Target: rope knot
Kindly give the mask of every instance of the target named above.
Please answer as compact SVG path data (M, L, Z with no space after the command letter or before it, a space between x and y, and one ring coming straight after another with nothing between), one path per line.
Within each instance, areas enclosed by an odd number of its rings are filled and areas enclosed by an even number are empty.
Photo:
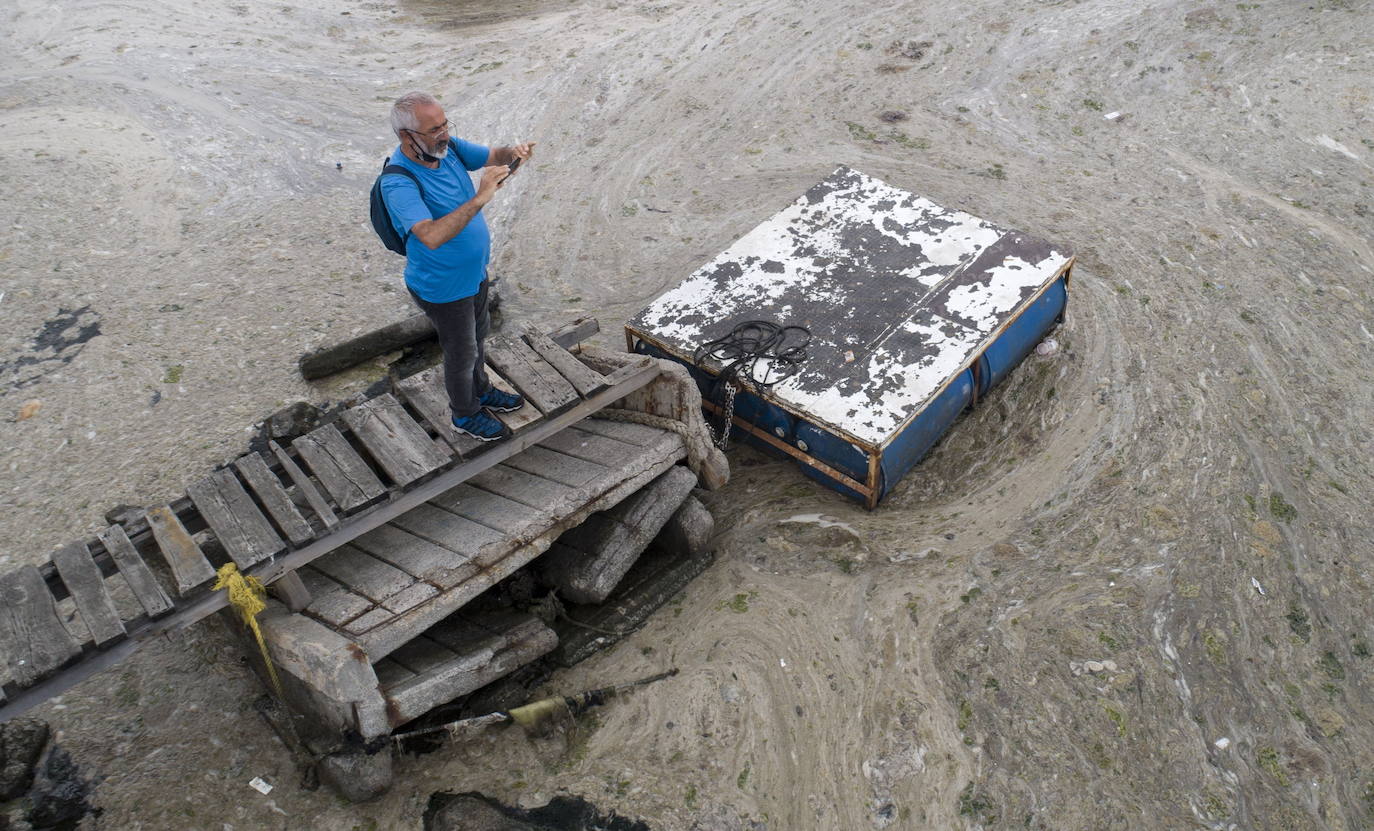
M219 568L213 591L226 590L228 597L228 602L246 626L252 631L263 658L274 689L279 699L283 698L280 682L269 654L256 616L266 609L266 592L263 584L257 577L242 574L235 563L230 562Z

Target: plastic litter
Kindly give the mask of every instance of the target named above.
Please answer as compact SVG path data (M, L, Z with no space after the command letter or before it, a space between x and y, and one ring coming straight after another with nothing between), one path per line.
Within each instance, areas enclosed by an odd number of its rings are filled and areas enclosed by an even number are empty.
M273 790L273 786L260 777L254 777L248 784L253 788L263 795L267 795Z
M1045 357L1054 355L1058 349L1058 344L1056 339L1052 338L1047 338L1037 345L1035 350L1038 355Z
M1265 596L1266 593L1259 581L1255 578L1251 577L1251 583L1254 588L1261 596Z

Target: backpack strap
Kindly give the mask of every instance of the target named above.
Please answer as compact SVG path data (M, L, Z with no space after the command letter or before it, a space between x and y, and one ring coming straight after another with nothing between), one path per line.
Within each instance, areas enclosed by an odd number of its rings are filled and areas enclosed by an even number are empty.
M388 156L384 161L384 166L379 176L379 183L381 176L392 175L401 175L410 179L417 186L422 202L424 198L424 191L423 186L413 172L402 166L390 164L390 157ZM408 239L409 235L408 231L402 238L402 240ZM387 210L388 217L390 217L390 210L388 205ZM385 206L385 198L383 195L382 202Z
M390 164L390 156L384 158L384 165L379 176L392 175L402 175L410 179L416 186L423 201L424 198L424 188L414 173L408 169L399 165ZM457 157L459 149L455 138L450 137L448 144L450 150Z
M390 164L390 156L384 160L384 166L380 175L398 174L407 177L416 185L422 199L424 198L424 190L422 185L413 172L406 168L399 165Z

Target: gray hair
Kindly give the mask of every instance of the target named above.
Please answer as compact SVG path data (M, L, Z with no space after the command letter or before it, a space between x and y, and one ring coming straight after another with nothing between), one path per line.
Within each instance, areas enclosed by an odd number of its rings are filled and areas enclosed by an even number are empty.
M403 95L395 101L390 113L390 123L394 132L399 136L402 130L416 130L418 126L415 110L417 106L424 104L439 104L438 100L431 94L420 91L412 91Z

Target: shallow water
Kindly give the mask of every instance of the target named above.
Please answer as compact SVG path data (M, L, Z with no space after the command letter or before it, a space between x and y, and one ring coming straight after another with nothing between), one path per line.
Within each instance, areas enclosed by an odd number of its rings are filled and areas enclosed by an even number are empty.
M709 498L720 528L717 563L635 637L550 682L562 691L601 686L677 666L682 675L608 706L576 741L496 734L399 764L396 788L378 803L350 808L297 787L292 761L244 705L258 691L232 645L209 624L150 648L44 709L82 765L106 776L96 793L111 827L415 827L430 792L472 789L531 806L563 790L660 828L1077 827L1359 828L1370 820L1365 788L1374 768L1369 642L1371 384L1370 11L1367 4L1030 3L1013 5L710 3L181 5L15 0L0 27L0 188L15 211L0 231L0 504L0 565L42 560L52 546L93 530L112 503L171 500L210 466L240 453L256 420L290 400L333 400L362 388L378 367L313 387L296 376L298 354L409 314L397 259L366 228L365 191L390 144L386 103L411 86L433 89L475 141L539 140L536 158L489 209L507 314L551 324L594 313L614 346L622 321L841 163L981 217L1074 246L1079 257L1057 355L1032 357L965 419L873 514L817 487L790 466L738 449L731 485ZM227 809L204 806L258 774L279 785L269 798L247 791ZM56 319L86 309L57 352L40 345ZM52 370L35 379L12 368L41 354ZM75 331L97 319L101 333L79 344ZM786 522L812 513L844 525Z

